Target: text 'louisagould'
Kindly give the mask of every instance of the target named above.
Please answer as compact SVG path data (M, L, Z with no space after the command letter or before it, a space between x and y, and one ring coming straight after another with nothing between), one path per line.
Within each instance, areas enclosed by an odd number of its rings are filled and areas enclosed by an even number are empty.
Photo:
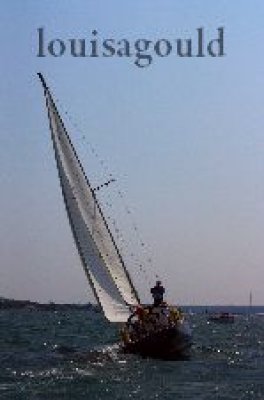
M48 37L44 27L37 29L38 41L38 46L37 57L53 57L57 58L65 56L69 56L77 58L96 58L103 57L108 58L115 57L132 59L135 65L140 68L145 68L152 64L155 57L163 58L170 56L176 56L181 58L206 57L221 57L225 56L224 43L224 27L217 28L213 37L208 37L204 27L197 28L191 37L171 39L164 38L151 40L142 38L136 39L129 39L123 38L119 39L109 38L102 38L97 30L92 30L89 38L67 38L65 39Z

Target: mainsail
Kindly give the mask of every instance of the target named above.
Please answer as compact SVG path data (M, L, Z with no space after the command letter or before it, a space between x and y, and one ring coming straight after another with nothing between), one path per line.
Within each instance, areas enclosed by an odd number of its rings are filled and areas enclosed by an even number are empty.
M52 138L60 181L66 208L73 234L86 275L97 299L107 319L112 322L125 322L130 314L129 305L137 305L140 301L138 295L132 283L121 256L101 210L94 192L85 174L82 166L63 123L50 92L42 75L38 74L44 89Z

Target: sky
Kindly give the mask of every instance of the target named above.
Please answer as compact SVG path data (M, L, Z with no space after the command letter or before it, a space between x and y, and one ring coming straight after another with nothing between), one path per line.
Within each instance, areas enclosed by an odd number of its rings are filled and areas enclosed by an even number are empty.
M213 1L205 0L172 1L167 0L101 1L6 0L0 3L1 77L0 106L0 188L0 296L18 299L81 303L94 300L80 263L68 222L59 185L42 89L36 75L40 70L46 78L87 174L94 186L107 181L111 175L117 180L98 195L106 215L112 217L114 233L122 232L120 244L128 268L143 300L150 301L149 289L159 275L166 289L166 299L173 303L198 305L223 304L248 304L250 290L253 295L253 304L264 304L264 112L264 55L262 50L264 35L264 3L260 0ZM45 29L45 50L52 39L85 38L92 41L92 31L96 29L99 42L105 38L128 39L131 43L140 38L155 40L166 38L172 42L177 38L197 38L197 29L202 27L207 41L216 38L219 26L224 28L224 57L179 57L174 54L164 57L153 56L152 64L142 69L135 65L135 57L73 57L68 53L60 57L38 57L38 28Z

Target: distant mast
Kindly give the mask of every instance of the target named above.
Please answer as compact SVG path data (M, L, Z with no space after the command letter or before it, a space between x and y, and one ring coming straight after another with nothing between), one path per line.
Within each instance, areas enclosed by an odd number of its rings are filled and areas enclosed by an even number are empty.
M248 314L248 318L251 316L252 312L252 289L249 294L249 299Z

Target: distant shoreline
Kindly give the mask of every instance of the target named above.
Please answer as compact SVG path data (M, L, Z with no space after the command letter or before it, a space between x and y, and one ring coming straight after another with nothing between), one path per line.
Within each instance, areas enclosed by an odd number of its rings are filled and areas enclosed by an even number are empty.
M47 303L41 303L33 301L27 300L19 300L3 298L0 298L0 310L7 309L25 309L54 311L57 310L88 310L92 309L96 310L100 308L98 305L90 303L82 304L75 304L67 303L63 304L51 302Z
M19 300L3 298L0 297L0 310L13 309L17 310L21 309L30 310L53 311L80 310L90 310L99 311L100 307L96 304L91 303L89 302L85 304L67 303L57 303L53 302L45 303L40 303L35 301L25 300ZM264 313L264 305L255 305L250 308L249 305L222 305L218 304L216 305L181 305L181 308L187 313L208 313L222 311L231 312L239 314L249 313Z

